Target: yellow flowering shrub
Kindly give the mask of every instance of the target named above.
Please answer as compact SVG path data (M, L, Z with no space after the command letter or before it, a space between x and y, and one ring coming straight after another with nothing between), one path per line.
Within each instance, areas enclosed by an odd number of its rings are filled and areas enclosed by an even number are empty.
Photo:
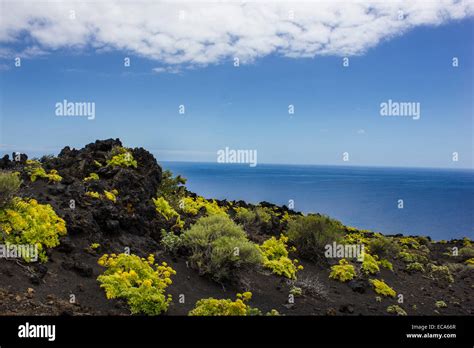
M101 197L101 196L98 192L92 191L88 191L84 194L87 196L93 198L100 199Z
M246 303L252 299L252 292L245 292L242 294L237 294L237 297L235 301L228 299L218 299L210 298L197 301L195 308L188 313L189 316L240 316L261 315L260 310L251 307Z
M382 280L374 279L370 279L371 284L375 287L374 288L375 292L382 295L390 297L394 297L396 296L396 292Z
M99 180L99 175L95 173L90 173L88 177L84 178L84 181L94 181Z
M474 258L471 258L467 260L464 262L468 265L474 265Z
M292 260L288 257L289 253L287 247L288 237L281 235L279 239L272 237L259 246L257 246L262 254L264 267L271 269L273 273L283 276L290 279L296 279L296 275L297 271L303 269L303 266L297 264L299 260Z
M110 200L115 203L117 199L118 191L119 190L114 189L110 191L108 191L104 190L104 195L106 199Z
M345 282L354 278L356 275L355 269L353 265L349 263L346 259L341 259L338 265L335 265L331 267L331 271L329 277L332 279L338 280L342 282Z
M362 266L361 268L363 273L368 274L375 274L379 272L380 270L378 263L375 257L367 253L363 253L363 259Z
M134 158L131 152L127 149L123 147L122 147L117 146L112 149L111 153L111 157L107 162L107 166L132 167L137 168L137 162Z
M51 182L60 182L63 178L58 174L57 170L52 170L48 173L47 174L45 170L40 162L35 160L27 160L26 163L25 170L30 177L31 181L35 182L37 178L44 178Z
M105 272L97 278L105 292L108 299L122 298L126 300L133 314L141 313L149 315L156 315L167 311L169 304L172 300L171 294L165 295L166 288L172 283L171 276L176 274L176 271L164 262L160 265L156 264L153 254L146 259L133 254L131 255L122 253L118 255L114 254L105 254L98 260L98 264L107 268Z
M185 213L193 215L197 215L201 208L204 207L207 215L227 215L225 207L220 207L215 200L207 200L200 196L195 197L197 198L187 197L182 198L182 208Z
M85 194L86 196L97 199L107 199L115 203L116 203L117 197L119 192L115 189L114 189L110 191L104 190L104 193L102 194L99 193L94 191L87 191Z
M390 313L396 314L400 316L406 316L407 314L405 310L401 307L398 305L391 305L387 307L387 312Z
M60 244L59 237L67 233L65 221L56 214L52 207L48 204L39 204L35 199L24 200L15 196L12 201L10 208L0 210L0 229L6 233L0 235L2 242L13 244L25 244L36 245L38 249L38 255L41 261L47 261L46 248L52 248ZM27 262L32 260L24 258Z
M383 267L392 271L393 271L393 264L389 261L386 259L382 259L378 262L379 264L379 265Z
M176 224L179 228L183 228L184 224L184 221L182 221L179 213L177 213L164 197L159 197L155 199L153 197L153 201L157 212L161 215L168 221L174 219L176 219Z

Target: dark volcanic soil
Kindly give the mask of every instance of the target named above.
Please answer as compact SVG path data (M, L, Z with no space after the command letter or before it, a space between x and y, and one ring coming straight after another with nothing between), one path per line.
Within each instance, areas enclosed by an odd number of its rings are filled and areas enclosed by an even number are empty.
M253 293L251 305L265 312L275 309L285 315L387 315L387 306L397 304L397 299L382 298L381 302L376 301L376 294L363 276L344 284L329 278L330 265L325 262L312 262L299 258L305 269L297 274L300 279L316 279L319 284L319 292L296 297L294 304L288 303L289 285L286 279L262 270L242 274L240 284L219 284L187 267L186 255L172 256L163 251L159 243L161 228L169 229L168 223L157 215L151 199L155 197L162 175L162 170L152 155L144 149L131 150L139 168L96 168L94 161L105 163L105 157L114 145L121 145L120 140L105 140L90 144L81 150L72 150L67 147L55 158L44 158L43 165L46 170L57 169L63 180L59 183L49 183L41 179L32 183L23 172L24 160L20 163L9 161L6 156L0 162L0 169L17 170L22 172L23 184L19 196L36 198L42 204L51 204L59 216L65 219L69 235L62 238L60 246L48 252L49 262L28 264L23 261L0 259L0 315L130 315L127 305L122 300L107 300L96 279L105 269L96 263L103 253L122 253L127 246L132 253L142 256L154 253L157 261L167 261L177 272L167 291L173 295L173 302L166 315L186 315L199 299L211 297L220 298L235 298L235 293L249 290ZM409 273L405 271L405 265L401 260L393 259L394 272L382 268L376 278L385 280L399 294L403 294L404 302L400 306L410 315L474 315L473 291L474 287L474 269L461 264L452 271L455 282L441 286L422 273ZM437 264L456 263L452 258L443 255L448 247L462 246L462 241L452 241L445 244L429 243L430 261ZM84 195L86 190L99 191L115 189L119 191L117 202L93 199ZM260 241L270 237L268 228L257 227L247 231L251 240ZM97 172L101 179L98 183L86 183L82 180L92 172ZM273 235L278 235L283 227L277 224L270 229ZM437 308L434 303L439 300L446 302L447 308ZM93 243L100 243L100 248L94 251L88 247ZM186 227L196 220L188 216ZM178 298L183 293L186 302L179 303ZM71 199L75 201L75 209L70 208ZM71 295L76 301L70 304Z

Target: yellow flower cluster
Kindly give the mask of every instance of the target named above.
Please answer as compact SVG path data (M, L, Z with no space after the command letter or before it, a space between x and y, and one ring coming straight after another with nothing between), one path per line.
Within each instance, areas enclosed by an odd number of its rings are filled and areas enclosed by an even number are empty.
M99 175L95 173L90 173L90 175L88 177L84 178L84 181L94 181L99 180Z
M375 287L374 288L375 292L382 295L391 297L395 297L396 296L396 292L382 280L374 279L370 279L371 284Z
M284 276L290 279L296 279L296 274L298 270L302 270L304 266L298 265L298 259L291 260L288 256L289 252L287 248L288 237L281 235L279 239L272 237L264 242L262 245L258 246L258 248L262 254L264 267L271 269L273 273Z
M105 292L108 299L121 298L126 299L130 307L132 313L143 313L149 315L157 315L167 310L172 299L171 295L165 295L165 291L168 286L172 284L171 276L176 274L176 271L164 262L161 265L155 264L155 260L153 255L149 255L146 259L136 255L120 254L105 254L98 260L98 264L107 268L105 272L97 278Z
M329 277L332 279L338 280L342 282L345 282L352 279L356 276L356 274L354 266L344 259L341 259L338 265L335 265L331 267L331 271Z
M204 207L207 215L227 215L226 210L228 209L225 207L220 207L215 200L207 200L200 196L195 197L197 198L188 197L184 197L181 203L182 209L185 213L193 215L197 215L201 208Z
M0 229L6 232L3 241L7 243L36 245L38 249L40 260L44 261L48 260L44 248L51 248L59 245L59 237L67 233L65 221L57 215L51 206L47 204L46 205L40 204L34 199L25 200L15 197L12 201L11 207L0 211ZM24 261L30 261L28 258ZM0 236L1 241L2 235Z
M261 315L259 310L248 305L247 302L251 300L252 296L252 292L245 292L242 294L237 294L235 302L229 299L220 299L208 298L197 301L195 308L188 313L189 316L238 316Z
M85 194L86 196L97 199L107 199L115 203L116 203L117 197L119 193L118 190L114 189L110 191L104 190L104 192L102 196L100 193L93 191L87 191Z
M137 168L137 162L130 151L123 147L115 147L112 152L113 152L113 155L110 160L107 161L107 166L131 167Z
M368 274L375 274L379 272L380 270L377 259L377 256L373 256L367 253L363 253L363 259L362 266L361 268L363 273Z
M58 174L57 170L53 169L48 173L46 173L46 172L39 161L33 160L27 160L26 163L25 170L30 177L31 181L35 182L37 178L43 178L47 179L51 182L60 182L63 178Z
M168 221L172 220L173 218L176 221L175 226L178 226L180 229L184 227L184 221L181 220L180 214L176 212L176 211L169 203L164 197L159 197L155 199L153 197L153 201L157 212L161 215Z

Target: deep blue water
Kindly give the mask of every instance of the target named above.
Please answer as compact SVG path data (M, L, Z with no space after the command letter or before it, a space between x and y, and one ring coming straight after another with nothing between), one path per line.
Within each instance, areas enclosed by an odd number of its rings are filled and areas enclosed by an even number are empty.
M467 236L474 237L473 209L474 205L474 170L358 167L286 165L268 165L260 164L254 168L244 165L209 163L162 162L163 168L182 175L188 179L187 185L190 190L208 198L236 200L244 200L254 203L266 201L281 205L286 204L292 198L298 211L323 213L340 220L347 225L389 234L399 233L431 236L434 240L457 238ZM398 209L398 199L404 199L404 209Z

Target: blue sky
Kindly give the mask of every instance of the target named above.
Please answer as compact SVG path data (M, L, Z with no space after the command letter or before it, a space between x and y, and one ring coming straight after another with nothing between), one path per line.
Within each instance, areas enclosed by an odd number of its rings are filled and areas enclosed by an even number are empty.
M99 51L91 46L76 48L59 47L44 54L34 55L23 59L21 68L15 68L10 58L3 58L0 74L1 119L0 152L25 151L32 154L55 154L66 145L81 147L97 139L119 138L129 147L143 146L153 152L159 160L200 161L215 162L217 150L227 147L238 149L257 149L259 163L276 163L473 168L473 19L469 18L434 26L419 26L398 37L382 40L362 53L350 57L350 67L342 67L342 55L330 54L291 58L274 51L234 68L231 56L203 66L180 66L179 73L157 73L152 70L159 66L168 66L159 60L125 49ZM418 120L401 117L384 118L379 115L380 103L389 100L405 102L420 102L422 117ZM96 103L96 118L55 117L55 104L63 100ZM28 38L4 44L13 51L21 50ZM127 69L123 65L124 56L131 57L131 66ZM180 103L187 107L184 116L177 113ZM342 152L349 152L350 162L342 162ZM459 67L452 68L452 57L459 57ZM288 115L288 104L295 105L295 115ZM459 162L453 162L451 154L459 152Z

